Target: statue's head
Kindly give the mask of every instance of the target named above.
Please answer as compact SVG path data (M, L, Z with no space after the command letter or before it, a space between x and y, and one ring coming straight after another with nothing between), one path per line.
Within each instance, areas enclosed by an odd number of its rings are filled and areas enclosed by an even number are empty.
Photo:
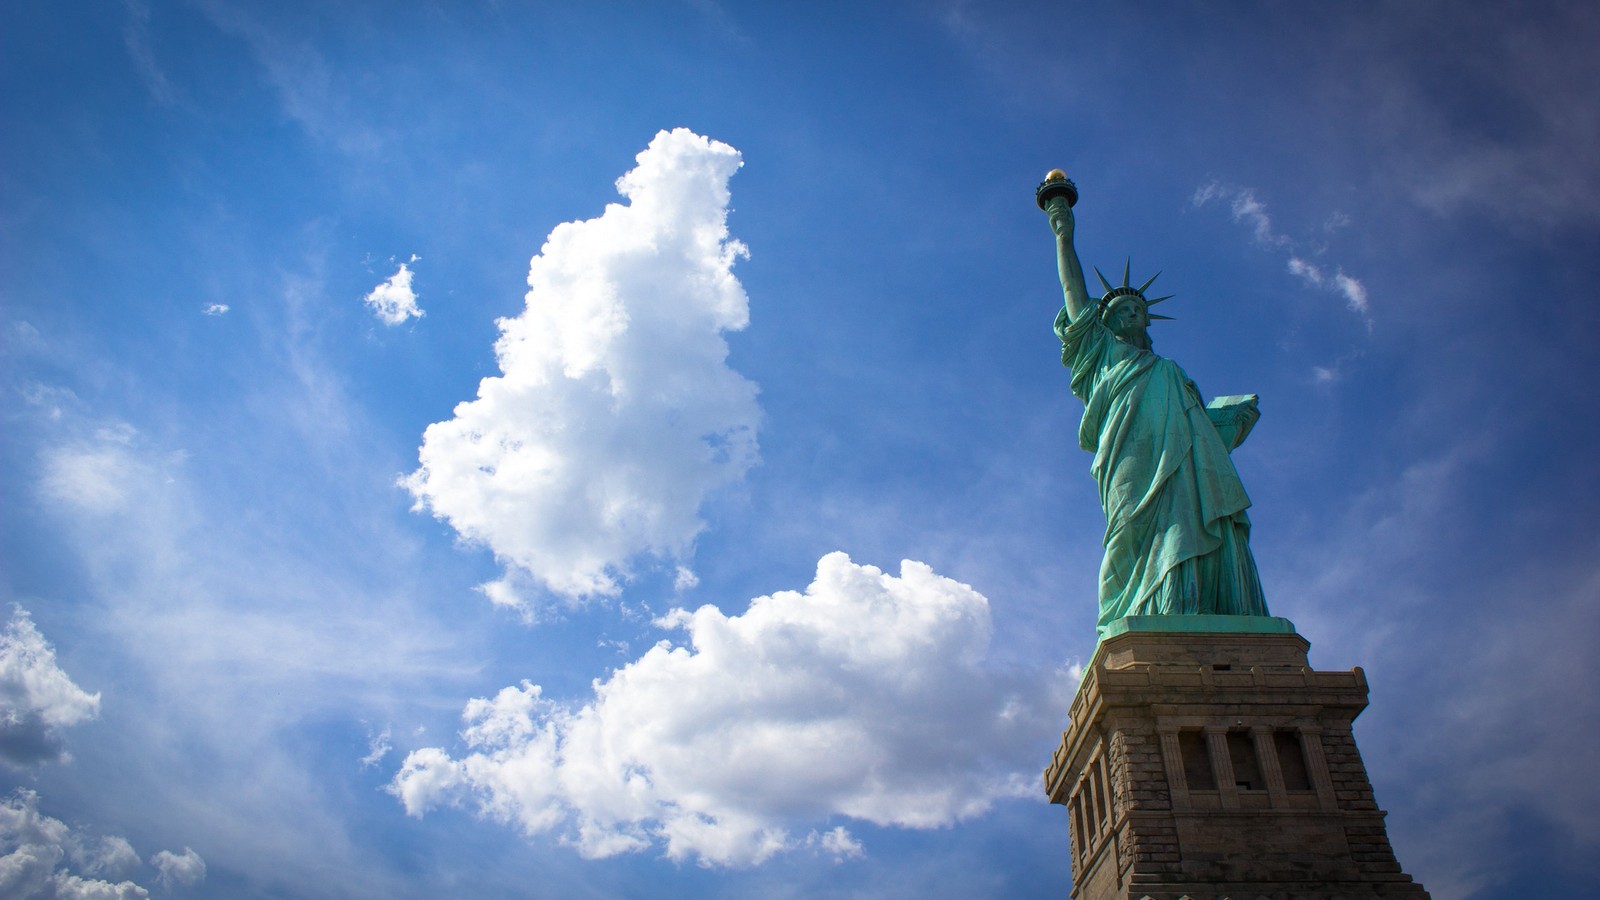
M1171 318L1148 312L1150 306L1171 298L1171 295L1157 298L1146 298L1143 292L1159 277L1159 272L1137 288L1130 286L1131 262L1126 265L1122 285L1114 287L1096 267L1095 271L1106 291L1099 303L1100 319L1119 339L1142 349L1148 349L1151 345L1147 329L1152 320L1167 320Z
M1101 320L1112 333L1125 342L1146 350L1151 346L1147 331L1150 320L1147 305L1143 298L1135 293L1114 297L1110 302L1104 305L1101 314Z

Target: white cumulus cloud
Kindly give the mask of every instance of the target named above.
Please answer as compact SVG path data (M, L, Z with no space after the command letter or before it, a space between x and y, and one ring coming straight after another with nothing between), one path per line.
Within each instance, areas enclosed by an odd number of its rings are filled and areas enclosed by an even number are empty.
M411 318L420 318L425 314L418 304L418 298L412 287L414 272L403 261L395 274L373 288L363 299L380 321L391 326L399 325ZM416 262L419 257L413 256L409 262Z
M844 859L864 852L842 825L820 834L812 826L838 815L883 826L930 828L982 813L997 799L1036 791L1037 738L1054 730L1069 698L1070 672L1001 673L984 665L992 628L985 597L915 561L903 561L898 577L834 553L820 559L812 585L755 599L743 615L728 616L709 604L692 612L676 609L658 624L687 632L688 647L664 641L594 686L594 698L581 706L557 705L529 681L467 704L464 755L454 758L443 748L420 748L409 755L389 788L414 816L440 805L470 805L483 815L516 825L529 835L553 832L587 857L601 857L663 845L670 859L695 859L704 865L755 865L780 851L810 846Z
M42 762L64 761L67 757L59 730L96 717L99 711L100 695L84 692L57 666L53 650L22 607L14 607L13 616L0 635L0 760L15 766L29 766Z
M111 881L124 876L139 865L139 858L125 839L118 837L97 837L81 834L59 820L38 811L39 798L36 792L21 788L0 802L0 897L45 900L146 900L150 892L129 880ZM204 875L204 864L194 852L186 849L183 864L187 873ZM194 877L182 884L197 883ZM159 876L166 882L166 869Z
M747 249L727 235L728 180L742 163L733 147L679 129L658 134L616 185L629 204L610 204L599 218L558 225L530 264L525 310L502 321L495 351L502 374L481 380L476 398L456 405L453 418L427 427L419 454L420 467L402 481L421 508L450 523L466 539L487 545L508 568L506 576L482 588L495 603L528 608L528 590L542 588L570 598L615 595L640 556L682 562L704 525L698 513L707 494L742 477L757 460L757 387L728 366L725 334L748 324L748 298L731 268Z

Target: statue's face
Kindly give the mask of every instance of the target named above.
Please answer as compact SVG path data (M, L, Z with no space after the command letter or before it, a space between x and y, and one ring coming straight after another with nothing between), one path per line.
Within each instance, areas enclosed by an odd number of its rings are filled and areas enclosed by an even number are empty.
M1105 316L1105 324L1117 337L1128 343L1146 349L1149 345L1147 330L1149 322L1145 306L1137 300L1130 298L1123 298L1112 304Z

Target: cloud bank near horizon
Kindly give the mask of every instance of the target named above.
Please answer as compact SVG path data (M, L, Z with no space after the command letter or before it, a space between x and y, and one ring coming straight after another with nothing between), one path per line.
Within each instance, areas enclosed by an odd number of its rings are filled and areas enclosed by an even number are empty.
M150 895L146 889L125 878L141 868L141 859L128 840L118 835L95 835L75 830L62 821L40 812L38 792L20 787L0 801L0 897L140 900ZM102 695L85 692L57 664L53 649L22 606L14 606L12 618L0 634L0 761L25 772L42 763L71 763L60 730L98 717ZM205 877L205 862L189 847L181 855L161 850L151 860L162 884L195 885Z
M117 835L95 835L70 827L65 822L39 812L39 794L21 787L0 802L0 896L23 898L58 898L62 900L146 900L151 892L127 878L141 870L141 859L128 840ZM204 881L206 866L198 853L186 847L181 855L164 850L154 854L148 863L157 870L157 881L170 891L172 885L192 886Z
M742 163L737 149L681 129L659 132L616 186L629 204L609 204L599 218L559 224L530 264L525 310L501 321L495 352L502 374L481 379L476 399L457 404L453 417L425 429L417 469L401 481L421 509L447 522L467 541L487 546L506 567L505 577L481 587L490 600L532 616L531 587L571 599L616 596L642 556L681 564L704 526L698 511L712 491L738 481L758 461L756 385L728 366L725 333L747 327L749 300L731 268L748 250L727 232L728 181Z
M469 806L482 816L514 825L529 836L553 832L587 858L606 857L664 845L667 857L712 866L758 865L779 852L810 848L844 859L865 852L843 825L826 829L832 816L903 828L934 828L982 814L998 799L1034 792L1035 738L1052 733L1075 679L1067 670L1002 673L985 666L992 628L987 598L919 562L903 561L898 577L835 552L823 557L808 588L755 598L744 615L728 616L713 606L671 611L657 625L687 632L688 647L665 640L594 686L594 699L574 708L553 702L528 680L466 704L465 754L457 758L437 746L409 753L389 788L415 817L439 806Z

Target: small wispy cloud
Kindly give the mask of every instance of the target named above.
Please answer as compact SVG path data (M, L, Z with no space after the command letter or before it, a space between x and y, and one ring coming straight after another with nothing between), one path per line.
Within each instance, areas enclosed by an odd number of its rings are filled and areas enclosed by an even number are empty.
M699 585L699 578L690 568L678 565L674 579L674 592L681 593Z
M1344 272L1343 268L1335 270L1330 276L1319 266L1297 256L1291 256L1287 265L1288 271L1300 278L1309 286L1330 290L1342 296L1351 310L1361 315L1371 329L1370 308L1367 291L1362 282Z
M158 870L158 881L169 890L175 885L192 886L205 879L206 866L200 855L190 848L186 846L181 854L166 850L159 851L150 858L150 864Z
M832 856L836 863L865 856L864 846L842 826L837 826L831 830L821 833L814 830L808 835L805 841L806 845L817 849Z
M412 286L414 274L408 264L416 262L420 257L413 255L409 261L400 263L397 272L371 290L363 299L379 320L390 326L399 325L412 318L420 318L425 314L418 304L418 298Z
M1325 277L1320 267L1297 256L1291 256L1288 262L1288 270L1293 274L1299 277L1312 286L1320 287L1325 284Z
M124 45L141 81L153 99L162 106L172 106L178 103L178 93L156 61L150 35L150 5L142 0L124 0L123 5L129 16L123 30Z
M358 82L295 28L274 23L249 4L208 2L199 4L199 12L224 34L241 40L267 83L276 90L281 111L316 140L325 142L344 154L361 159L375 159L395 139L389 126L375 124L351 87Z
M1216 181L1197 189L1193 199L1194 205L1200 206L1214 199L1228 200L1234 221L1249 225L1256 243L1265 246L1283 246L1293 243L1291 239L1275 231L1265 204L1258 199L1252 189L1224 186Z
M1338 292L1346 298L1349 308L1356 312L1360 313L1370 326L1370 320L1367 316L1370 310L1366 288L1361 282L1340 270L1334 277L1334 282Z
M391 737L392 737L390 726L385 726L380 733L372 737L370 741L367 755L361 758L359 762L362 768L370 768L380 762L392 749Z
M1360 280L1350 275L1340 265L1313 261L1306 257L1324 252L1325 248L1293 238L1277 230L1265 203L1260 200L1253 189L1212 181L1197 189L1190 200L1197 209L1214 201L1227 202L1234 221L1245 225L1251 230L1253 242L1262 248L1286 254L1286 270L1308 286L1331 292L1343 298L1348 308L1360 317L1370 333L1373 327L1368 290ZM1350 223L1349 216L1336 210L1324 221L1323 230L1331 233Z
M209 303L202 308L202 314L213 317L217 317L227 314L231 308L229 305L221 303Z
M38 410L47 421L60 421L67 410L77 407L79 400L75 393L67 388L35 382L24 383L20 391L23 400L28 406Z

